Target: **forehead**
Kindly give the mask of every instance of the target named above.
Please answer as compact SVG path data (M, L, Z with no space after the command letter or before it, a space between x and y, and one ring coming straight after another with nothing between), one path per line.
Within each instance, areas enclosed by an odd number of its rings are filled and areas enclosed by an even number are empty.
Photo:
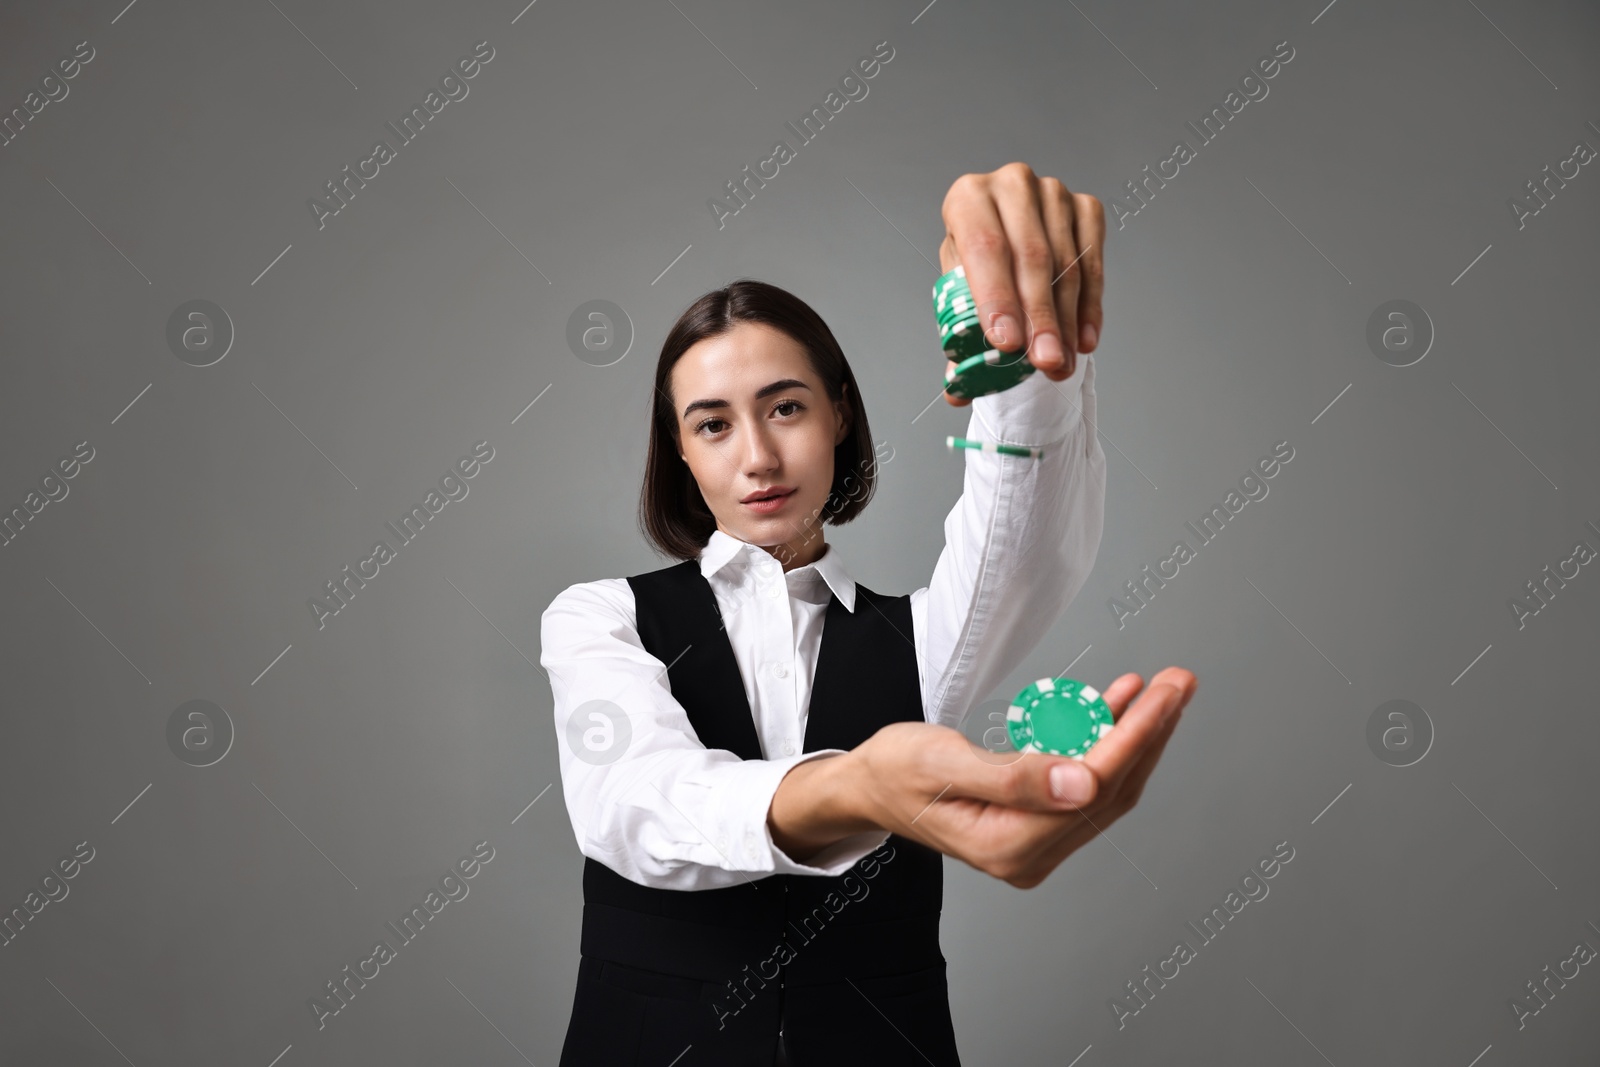
M735 402L748 397L761 387L779 377L791 377L817 384L804 347L784 332L760 323L742 322L722 334L701 340L689 348L674 366L671 373L672 392L680 407L694 400L713 396Z

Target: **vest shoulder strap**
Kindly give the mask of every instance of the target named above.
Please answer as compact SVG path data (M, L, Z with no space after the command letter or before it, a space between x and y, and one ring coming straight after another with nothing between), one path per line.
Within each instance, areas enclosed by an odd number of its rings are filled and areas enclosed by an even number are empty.
M713 591L699 570L698 560L686 560L679 564L626 578L635 595L637 627L643 646L667 665L669 685L675 698L685 708L699 740L708 748L730 750L743 759L761 759L762 753L742 679Z

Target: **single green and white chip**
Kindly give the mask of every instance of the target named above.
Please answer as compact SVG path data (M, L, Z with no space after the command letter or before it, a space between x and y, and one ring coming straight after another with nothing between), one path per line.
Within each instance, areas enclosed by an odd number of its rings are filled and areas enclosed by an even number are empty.
M985 337L974 319L971 323L950 331L941 333L941 346L947 358L958 362L982 353L994 347Z
M1022 690L1007 711L1007 730L1013 745L1019 751L1030 751L1081 758L1114 726L1114 717L1098 691L1088 684L1072 679L1047 677L1033 682Z
M953 396L970 399L1002 391L1018 384L1036 370L1024 352L1007 353L996 349L990 349L947 366L945 377L945 391Z

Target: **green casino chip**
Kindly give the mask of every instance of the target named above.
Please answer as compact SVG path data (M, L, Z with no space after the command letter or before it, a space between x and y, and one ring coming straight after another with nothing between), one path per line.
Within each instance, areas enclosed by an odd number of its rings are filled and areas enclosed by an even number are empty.
M980 325L978 311L961 264L936 279L931 292L942 347L949 361L945 374L944 391L952 397L970 400L1014 387L1037 370L1028 358L1026 351L1005 352L990 346ZM947 447L1040 458L1042 449L947 437Z
M945 375L945 391L955 397L970 399L1002 391L1018 384L1036 370L1024 352L1008 353L995 349L991 349L948 366Z
M941 345L948 359L960 361L982 353L994 347L984 336L976 321L976 320L950 331L941 333Z
M965 286L965 277L964 266L958 264L958 266L940 276L936 281L933 287L933 294L935 298L959 284Z
M940 277L933 289L933 300L942 347L948 358L958 362L992 349L993 345L987 340L981 327L975 301L967 284L963 266L958 266ZM1009 383L1015 385L1020 376Z
M1081 758L1114 726L1114 717L1097 690L1088 684L1072 679L1047 677L1030 684L1021 691L1007 712L1007 730L1013 746L1020 751L1030 751Z

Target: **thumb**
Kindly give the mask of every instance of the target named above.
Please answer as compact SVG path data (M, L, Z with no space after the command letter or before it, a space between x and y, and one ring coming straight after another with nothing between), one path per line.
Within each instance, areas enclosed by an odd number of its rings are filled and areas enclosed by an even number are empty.
M925 769L927 783L941 783L940 796L960 796L1017 809L1041 812L1061 812L1086 805L1098 795L1100 784L1096 771L1080 758L1053 755L1036 751L1012 752L1003 764L995 762L1000 754L989 752L950 728L942 728L935 738L917 738L920 758L933 760Z
M1028 751L1004 767L998 778L988 777L978 789L972 791L985 800L1007 806L1031 811L1054 812L1073 809L1087 804L1097 795L1099 783L1095 772L1080 759Z
M1063 806L1080 807L1093 800L1098 790L1098 780L1092 769L1078 759L1066 757L1051 762L1047 769L1048 793L1054 807L1058 808Z

